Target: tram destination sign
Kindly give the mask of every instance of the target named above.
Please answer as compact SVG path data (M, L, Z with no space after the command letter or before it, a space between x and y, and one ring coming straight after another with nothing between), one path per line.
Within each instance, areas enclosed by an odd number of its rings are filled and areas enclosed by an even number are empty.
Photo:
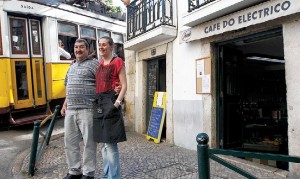
M200 39L219 34L229 31L235 30L257 24L276 19L277 18L289 15L295 13L300 12L300 5L299 0L274 0L272 1L268 1L234 13L219 18L199 25L189 29L191 36L188 40L181 38L182 42L186 42ZM187 30L181 32L182 36L184 33L185 35Z

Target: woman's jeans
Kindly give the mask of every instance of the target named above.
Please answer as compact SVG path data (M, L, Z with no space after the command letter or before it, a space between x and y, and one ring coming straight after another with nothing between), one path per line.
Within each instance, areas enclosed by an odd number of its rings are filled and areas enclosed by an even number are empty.
M117 143L104 143L103 147L102 148L103 166L103 174L102 179L120 179L120 165L119 156L118 147Z

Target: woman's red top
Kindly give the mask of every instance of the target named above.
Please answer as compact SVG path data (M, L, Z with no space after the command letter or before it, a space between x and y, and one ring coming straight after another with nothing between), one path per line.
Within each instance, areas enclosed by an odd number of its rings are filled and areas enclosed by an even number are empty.
M124 63L122 59L118 57L114 57L109 64L105 65L104 64L104 60L102 59L99 64L96 75L96 93L98 93L110 91L115 89L116 83L120 81L119 78L119 73L122 68L124 65Z

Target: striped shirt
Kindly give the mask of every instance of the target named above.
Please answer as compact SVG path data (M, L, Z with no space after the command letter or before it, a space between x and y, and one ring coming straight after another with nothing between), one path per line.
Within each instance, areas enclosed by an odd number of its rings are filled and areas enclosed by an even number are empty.
M80 62L76 62L70 66L65 79L66 93L66 100L68 109L89 109L93 108L93 103L95 96L95 92L96 86L95 81L96 73L99 61L97 59L93 58L88 58L85 60Z

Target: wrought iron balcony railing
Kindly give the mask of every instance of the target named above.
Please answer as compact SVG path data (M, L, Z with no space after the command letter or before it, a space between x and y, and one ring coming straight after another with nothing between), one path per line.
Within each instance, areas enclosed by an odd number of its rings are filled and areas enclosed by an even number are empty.
M158 26L165 25L174 26L173 17L173 11L172 0L134 0L127 8L127 40L129 40L158 27Z
M188 8L188 12L192 12L192 11L197 9L201 7L214 1L216 0L188 0L188 5L189 3Z

